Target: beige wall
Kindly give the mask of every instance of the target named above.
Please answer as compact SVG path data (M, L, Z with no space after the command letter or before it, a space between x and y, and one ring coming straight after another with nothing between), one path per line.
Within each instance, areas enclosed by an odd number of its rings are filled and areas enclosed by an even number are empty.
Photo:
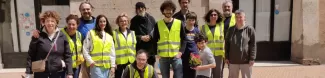
M304 64L317 64L324 63L325 61L325 56L324 58L325 52L325 40L324 35L325 27L323 26L325 21L324 15L325 9L319 7L324 7L325 5L320 5L325 2L324 0L293 0L294 2L293 10L292 31L292 52L291 57L293 61Z
M163 16L160 11L160 5L166 0L90 0L90 2L94 5L95 9L93 15L96 16L100 14L103 14L107 16L110 22L113 26L116 26L115 21L116 18L120 13L125 12L128 14L130 19L135 15L135 4L140 1L145 3L147 8L147 12L153 16L156 20L159 20L163 18ZM203 25L204 24L203 17L206 12L210 9L212 8L216 8L221 11L222 11L221 6L223 0L191 0L191 2L189 8L190 11L193 11L198 15L199 25ZM70 12L76 14L80 14L78 10L78 9L80 2L85 1L83 0L74 0L70 2L71 7ZM177 8L176 12L178 12L180 8L179 3L178 5L178 0L171 0L176 4Z

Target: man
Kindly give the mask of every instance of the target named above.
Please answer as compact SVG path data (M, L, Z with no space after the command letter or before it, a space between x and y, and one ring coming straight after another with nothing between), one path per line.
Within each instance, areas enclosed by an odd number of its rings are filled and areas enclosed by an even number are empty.
M133 63L129 65L125 68L123 73L122 78L158 78L158 76L156 72L155 71L155 70L152 65L147 64L148 57L148 53L144 50L139 50L136 55L136 62Z
M236 14L232 13L233 8L233 4L231 0L226 0L223 4L222 6L223 12L225 19L223 20L224 22L224 34L225 36L229 28L230 27L234 26L236 24L235 15Z
M172 16L174 13L176 9L176 6L172 1L168 0L163 3L162 4L160 8L161 13L165 16L165 18L157 22L155 28L154 27L153 38L154 42L157 42L157 50L158 55L160 58L159 62L160 64L160 69L162 76L162 78L169 78L170 72L170 65L172 66L174 73L174 78L183 78L182 64L182 60L181 57L185 49L187 39L186 41L186 39L184 27L181 21L177 19L172 18Z
M155 23L155 19L149 14L145 11L147 10L145 4L142 2L137 2L135 6L136 6L136 13L137 15L132 18L131 21L130 29L134 31L135 31L137 42L136 47L136 51L141 50L139 49L143 49L147 51L148 51L149 56L148 59L148 63L153 66L154 66L156 60L155 58L156 52L154 48L154 43L156 42L153 42L149 35L151 34L154 28Z
M82 35L82 42L87 34L87 32L95 27L95 21L96 21L94 16L92 16L92 14L94 7L89 3L91 2L82 2L79 7L79 10L81 14L80 23L79 27L78 25L78 30Z
M238 78L239 74L239 70L240 72L241 70L242 78L251 78L252 71L252 67L254 63L254 61L256 57L256 46L255 35L255 31L253 27L249 25L246 25L246 19L244 11L240 10L238 10L235 12L236 16L236 24L234 27L230 27L226 38L226 44L225 49L226 47L226 54L225 52L226 58L225 62L228 64L229 64L229 78Z
M188 4L189 6L190 0L178 0L179 4L181 8L181 10L175 14L174 13L173 18L175 18L181 20L183 22L187 21L186 20L186 14L189 13Z

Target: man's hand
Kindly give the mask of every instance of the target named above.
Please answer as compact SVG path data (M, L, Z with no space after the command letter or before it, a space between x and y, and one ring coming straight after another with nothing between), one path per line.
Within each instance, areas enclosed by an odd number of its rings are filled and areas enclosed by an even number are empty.
M141 36L141 40L145 42L151 41L150 40L150 36L148 35L143 35L145 36Z
M179 52L178 53L176 56L176 58L181 58L182 54L183 53Z
M34 29L32 33L34 38L39 38L39 34L40 32L39 31L35 29L35 31Z
M229 65L230 63L228 59L225 59L225 63Z
M73 76L71 75L67 75L66 78L73 78Z
M254 65L255 61L249 61L249 65L252 66Z

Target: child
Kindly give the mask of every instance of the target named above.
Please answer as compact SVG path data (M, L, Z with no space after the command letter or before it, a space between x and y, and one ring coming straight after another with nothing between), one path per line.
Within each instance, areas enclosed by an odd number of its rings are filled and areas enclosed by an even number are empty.
M197 34L194 39L196 44L197 44L197 48L199 49L199 53L202 64L201 65L194 68L192 69L195 69L197 71L196 78L210 78L211 76L211 75L212 70L210 69L216 67L215 60L213 57L212 51L206 46L207 41L208 41L207 37L206 37L202 34Z
M198 29L196 24L197 16L194 12L190 12L186 14L186 24L185 28L186 38L189 40L186 42L186 46L184 54L182 56L183 70L183 74L187 74L182 77L187 78L195 78L195 70L194 70L190 68L189 59L191 53L197 54L198 52L198 50L194 41L194 36L199 33L200 33L199 29Z

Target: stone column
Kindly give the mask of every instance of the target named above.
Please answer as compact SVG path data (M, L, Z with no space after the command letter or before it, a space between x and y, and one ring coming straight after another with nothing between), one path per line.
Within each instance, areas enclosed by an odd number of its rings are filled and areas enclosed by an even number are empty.
M323 27L321 28L320 24L319 11L320 13L319 3L320 1L325 2L321 0L293 0L293 4L292 27L292 45L291 60L295 62L300 63L305 65L320 64L324 61L325 61L325 56L324 58L325 53L325 49L324 38L321 38L321 35L325 33L319 33L325 28Z

